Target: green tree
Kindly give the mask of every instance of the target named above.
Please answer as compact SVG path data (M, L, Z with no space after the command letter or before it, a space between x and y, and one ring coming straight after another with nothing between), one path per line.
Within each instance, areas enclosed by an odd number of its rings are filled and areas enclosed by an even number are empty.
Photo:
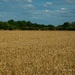
M51 25L48 25L48 30L55 30L55 26Z
M9 24L6 22L0 22L0 29L7 30L9 29Z
M69 30L70 26L70 23L69 22L65 22L62 26L63 26L63 30Z

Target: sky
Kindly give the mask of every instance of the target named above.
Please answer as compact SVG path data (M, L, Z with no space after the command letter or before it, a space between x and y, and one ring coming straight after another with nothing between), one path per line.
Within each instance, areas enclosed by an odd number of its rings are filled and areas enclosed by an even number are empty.
M21 21L23 20L28 21L32 21L30 22L34 23L49 25L49 24L56 25L60 25L64 23L65 22L75 22L75 0L0 0L0 21L7 21L11 19L14 19L16 21L20 20Z

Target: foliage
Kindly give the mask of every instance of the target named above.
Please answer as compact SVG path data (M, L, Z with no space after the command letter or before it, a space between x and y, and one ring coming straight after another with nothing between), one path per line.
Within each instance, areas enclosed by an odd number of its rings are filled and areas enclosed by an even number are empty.
M55 26L53 25L46 25L42 24L32 23L29 21L23 21L25 20L21 21L15 21L12 19L6 22L4 22L0 21L0 30L75 30L75 22L69 23L70 22L66 22L62 25Z

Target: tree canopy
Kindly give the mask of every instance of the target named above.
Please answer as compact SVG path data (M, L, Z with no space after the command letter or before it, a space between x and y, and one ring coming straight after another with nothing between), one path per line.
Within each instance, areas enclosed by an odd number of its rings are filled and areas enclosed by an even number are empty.
M10 20L9 20L6 22L4 22L0 21L0 30L75 30L75 22L69 23L70 22L66 22L61 25L56 26L54 25L49 24L49 25L40 24L29 22L31 21L23 21L25 20L21 21L15 21L12 19Z

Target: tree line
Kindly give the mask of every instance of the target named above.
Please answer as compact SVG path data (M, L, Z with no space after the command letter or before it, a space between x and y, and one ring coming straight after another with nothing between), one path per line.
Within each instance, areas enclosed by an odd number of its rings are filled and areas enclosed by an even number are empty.
M0 21L0 30L75 30L75 22L71 22L73 23L66 22L61 25L55 26L50 24L48 25L41 24L33 23L29 21L23 21L25 20L21 21L15 21L12 19L10 20L9 20L6 22Z

